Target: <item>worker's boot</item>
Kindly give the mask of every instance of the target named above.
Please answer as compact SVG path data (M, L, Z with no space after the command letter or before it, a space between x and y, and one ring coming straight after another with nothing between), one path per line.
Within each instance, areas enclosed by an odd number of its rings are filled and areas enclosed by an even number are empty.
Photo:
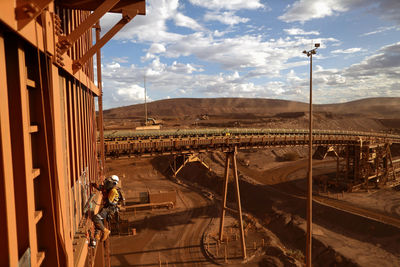
M102 240L101 238L101 241L105 241L108 237L111 231L109 229L105 228L104 228Z
M99 231L98 230L95 234L94 239L97 241L101 240L100 239L101 232Z

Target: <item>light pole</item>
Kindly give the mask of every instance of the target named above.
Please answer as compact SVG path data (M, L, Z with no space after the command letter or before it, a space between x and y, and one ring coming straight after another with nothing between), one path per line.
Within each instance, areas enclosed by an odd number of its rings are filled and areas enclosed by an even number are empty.
M313 183L312 178L312 120L313 122L312 113L312 57L316 52L317 48L321 46L317 42L314 49L308 51L304 50L303 53L307 55L310 59L310 87L309 110L309 162L308 166L307 195L307 226L306 249L306 266L311 267L312 257L312 198L312 187Z

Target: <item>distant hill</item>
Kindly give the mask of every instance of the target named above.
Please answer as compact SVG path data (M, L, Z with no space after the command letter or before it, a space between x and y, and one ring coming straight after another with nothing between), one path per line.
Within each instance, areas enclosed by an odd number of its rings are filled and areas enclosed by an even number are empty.
M400 118L400 97L382 97L380 98L372 98L362 99L344 103L334 104L317 105L317 110L322 111L327 111L339 113L343 113L352 114L350 113L364 114L370 116L381 116L386 119L393 118Z
M299 112L308 112L308 104L300 102L283 100L252 98L178 98L176 99L170 99L155 101L148 104L148 108L149 116L160 117L168 117L197 116L201 114L223 115L236 114L273 115L278 113ZM384 98L371 98L336 104L315 105L313 109L317 112L330 112L338 114L362 114L365 116L371 116L388 119L400 118L400 98L396 97L386 97ZM110 109L104 111L104 117L109 119L114 118L135 118L144 116L144 103L134 105Z
M308 104L294 101L252 98L182 98L156 101L148 103L148 116L163 121L163 128L232 127L277 128L304 129L308 128ZM400 98L371 98L336 104L314 105L314 128L323 129L396 132L400 134ZM144 124L144 104L138 104L129 106L105 110L104 115L105 128L109 130L126 129L133 129Z

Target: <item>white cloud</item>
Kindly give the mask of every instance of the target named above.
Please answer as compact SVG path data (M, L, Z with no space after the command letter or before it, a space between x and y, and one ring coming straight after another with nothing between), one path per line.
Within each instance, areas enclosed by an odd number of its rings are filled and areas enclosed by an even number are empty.
M145 42L151 42L160 43L168 41L177 41L182 35L174 33L168 31L166 23L169 20L173 20L176 24L175 15L179 14L177 10L179 4L179 0L152 0L146 8L146 16L137 16L120 31L114 38L118 40L127 40ZM101 20L102 32L106 32L121 18L120 14L107 13ZM186 23L185 27L197 27L183 16L178 15L178 22L182 24L181 26Z
M343 49L345 50L341 49L334 50L330 53L337 54L349 54L365 51L367 50L360 48L349 48L347 49Z
M212 36L201 33L196 33L183 37L180 42L169 45L167 50L166 55L170 57L174 57L194 55L198 58L210 62L219 63L224 69L233 70L248 68L258 68L258 71L268 75L278 75L280 70L285 69L285 65L289 59L302 56L301 51L313 41L306 38L291 39L290 37L284 39L280 38L267 41L263 40L262 36L245 35L229 38L214 40ZM320 41L325 45L338 41L333 38L320 38Z
M173 72L178 73L183 73L190 74L196 71L200 71L195 68L195 67L190 64L185 64L179 63L176 61L174 61L169 69L170 70Z
M149 53L153 54L157 54L162 53L166 51L166 49L164 45L159 43L153 43L148 50Z
M143 96L140 92L144 74L146 74L150 97L160 98L185 96L234 97L255 97L288 98L294 100L306 100L308 95L308 73L299 73L300 66L308 66L309 60L300 51L309 48L312 41L321 43L321 49L316 57L316 63L320 63L323 56L324 48L343 44L335 38L320 38L314 35L319 35L319 31L307 31L298 27L287 27L284 37L258 25L249 25L248 19L253 17L246 14L249 18L237 16L235 12L240 8L255 9L265 7L260 1L209 1L191 0L192 3L210 10L203 10L205 21L218 21L231 26L206 29L207 24L201 25L192 18L185 15L185 8L178 8L179 4L178 0L154 0L148 2L147 16L138 16L115 37L124 42L137 42L149 47L142 59L141 67L133 65L127 67L125 57L103 60L104 99L106 108L143 102ZM358 63L342 70L315 67L314 84L316 92L316 101L320 103L331 102L340 99L348 99L390 93L394 95L400 95L399 83L394 82L400 77L398 43L376 51L375 55L366 58ZM295 6L300 11L300 3L309 3L305 0L297 1L287 9L283 20L304 22L313 18L335 15L355 7L361 2L357 0L342 0L312 1L321 4L311 8L308 12L290 13ZM351 54L365 51L361 46L345 49L335 49L332 54ZM109 27L122 16L110 13L102 22L104 28ZM183 34L181 28L167 28L172 24L194 30L188 34ZM377 12L375 8L369 7L368 12ZM211 66L208 72L204 71L205 66ZM382 1L375 6L382 7ZM239 23L248 24L235 26Z
M311 19L322 18L327 16L331 16L339 12L343 12L348 10L349 6L344 0L299 0L288 6L287 11L281 16L278 18L286 22L293 22L297 21L304 22ZM348 2L353 2L350 0L348 0Z
M214 36L216 37L220 37L226 34L224 33L226 32L221 32L217 30L216 29L213 33Z
M203 30L203 27L198 24L195 20L189 17L184 15L181 13L177 13L174 17L175 22L177 26L186 27L191 29L197 31Z
M192 4L213 10L225 9L228 10L252 9L256 9L265 7L265 5L261 3L260 4L260 0L189 0Z
M192 64L175 61L170 64L162 63L157 56L147 67L138 67L133 65L129 67L121 66L114 62L104 64L103 75L105 108L139 103L143 102L142 84L144 75L146 72L146 82L150 98L154 99L155 95L165 97L180 97L184 94L189 97L199 95L206 97L254 97L283 98L302 101L307 101L309 87L308 78L309 72L299 73L288 67L294 62L289 62L283 67L280 56L267 58L265 65L253 69L240 71L235 70L225 73L205 74L200 67ZM344 69L325 69L317 64L314 69L313 82L315 103L335 102L375 96L400 96L400 84L398 80L400 73L400 42L380 48L374 55L368 57L356 64ZM293 60L295 53L300 54L298 49L290 50L291 43L284 47L285 42L278 39L274 43L262 44L272 46L271 53L279 53L279 47L282 46L282 58L287 51L294 54L289 57ZM275 74L275 79L260 83L254 82L258 79L263 79L266 75L270 78ZM284 68L291 70L284 75L278 73ZM307 60L302 57L298 64L308 64Z
M290 29L284 29L285 32L290 35L318 35L321 34L317 31L312 31L306 32L302 29L298 28L292 28Z
M302 23L314 19L323 18L329 16L338 15L341 13L358 8L362 8L366 12L376 14L385 20L394 21L399 24L400 22L400 1L396 0L298 0L287 7L286 12L278 18L286 22L295 22L297 21Z
M230 11L222 12L214 11L212 12L207 12L204 16L204 20L207 21L218 21L224 24L229 25L233 25L241 23L245 23L249 21L249 19L248 18L244 18L234 15L234 12Z
M322 103L328 99L331 102L337 102L345 100L350 100L362 98L382 96L400 96L400 89L398 79L400 75L400 42L384 46L377 51L372 55L359 62L341 70L335 69L324 69L320 67L314 72L313 79L314 88L317 88L316 100Z
M119 63L115 62L112 63L107 66L107 67L114 70L117 69L119 69L121 67Z
M121 88L116 91L116 95L117 94L119 98L123 98L125 101L140 102L144 100L144 88L138 85L134 84L133 85L129 85L126 87Z
M120 63L127 63L129 62L129 58L125 56L126 57L119 57L113 58L113 61Z
M359 36L367 36L376 34L388 31L393 30L393 29L400 30L400 27L393 26L390 26L386 27L380 27L374 31L368 32L361 35Z
M361 76L365 77L378 76L385 76L389 78L398 78L400 74L400 42L385 46L380 49L373 55L366 58L361 62L353 65L346 70L346 75L351 76Z

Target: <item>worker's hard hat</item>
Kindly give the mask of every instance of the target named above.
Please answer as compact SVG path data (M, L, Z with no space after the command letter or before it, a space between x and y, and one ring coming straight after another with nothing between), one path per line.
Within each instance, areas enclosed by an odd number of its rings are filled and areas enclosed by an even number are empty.
M115 184L118 184L119 180L119 177L116 175L112 175L111 178Z

